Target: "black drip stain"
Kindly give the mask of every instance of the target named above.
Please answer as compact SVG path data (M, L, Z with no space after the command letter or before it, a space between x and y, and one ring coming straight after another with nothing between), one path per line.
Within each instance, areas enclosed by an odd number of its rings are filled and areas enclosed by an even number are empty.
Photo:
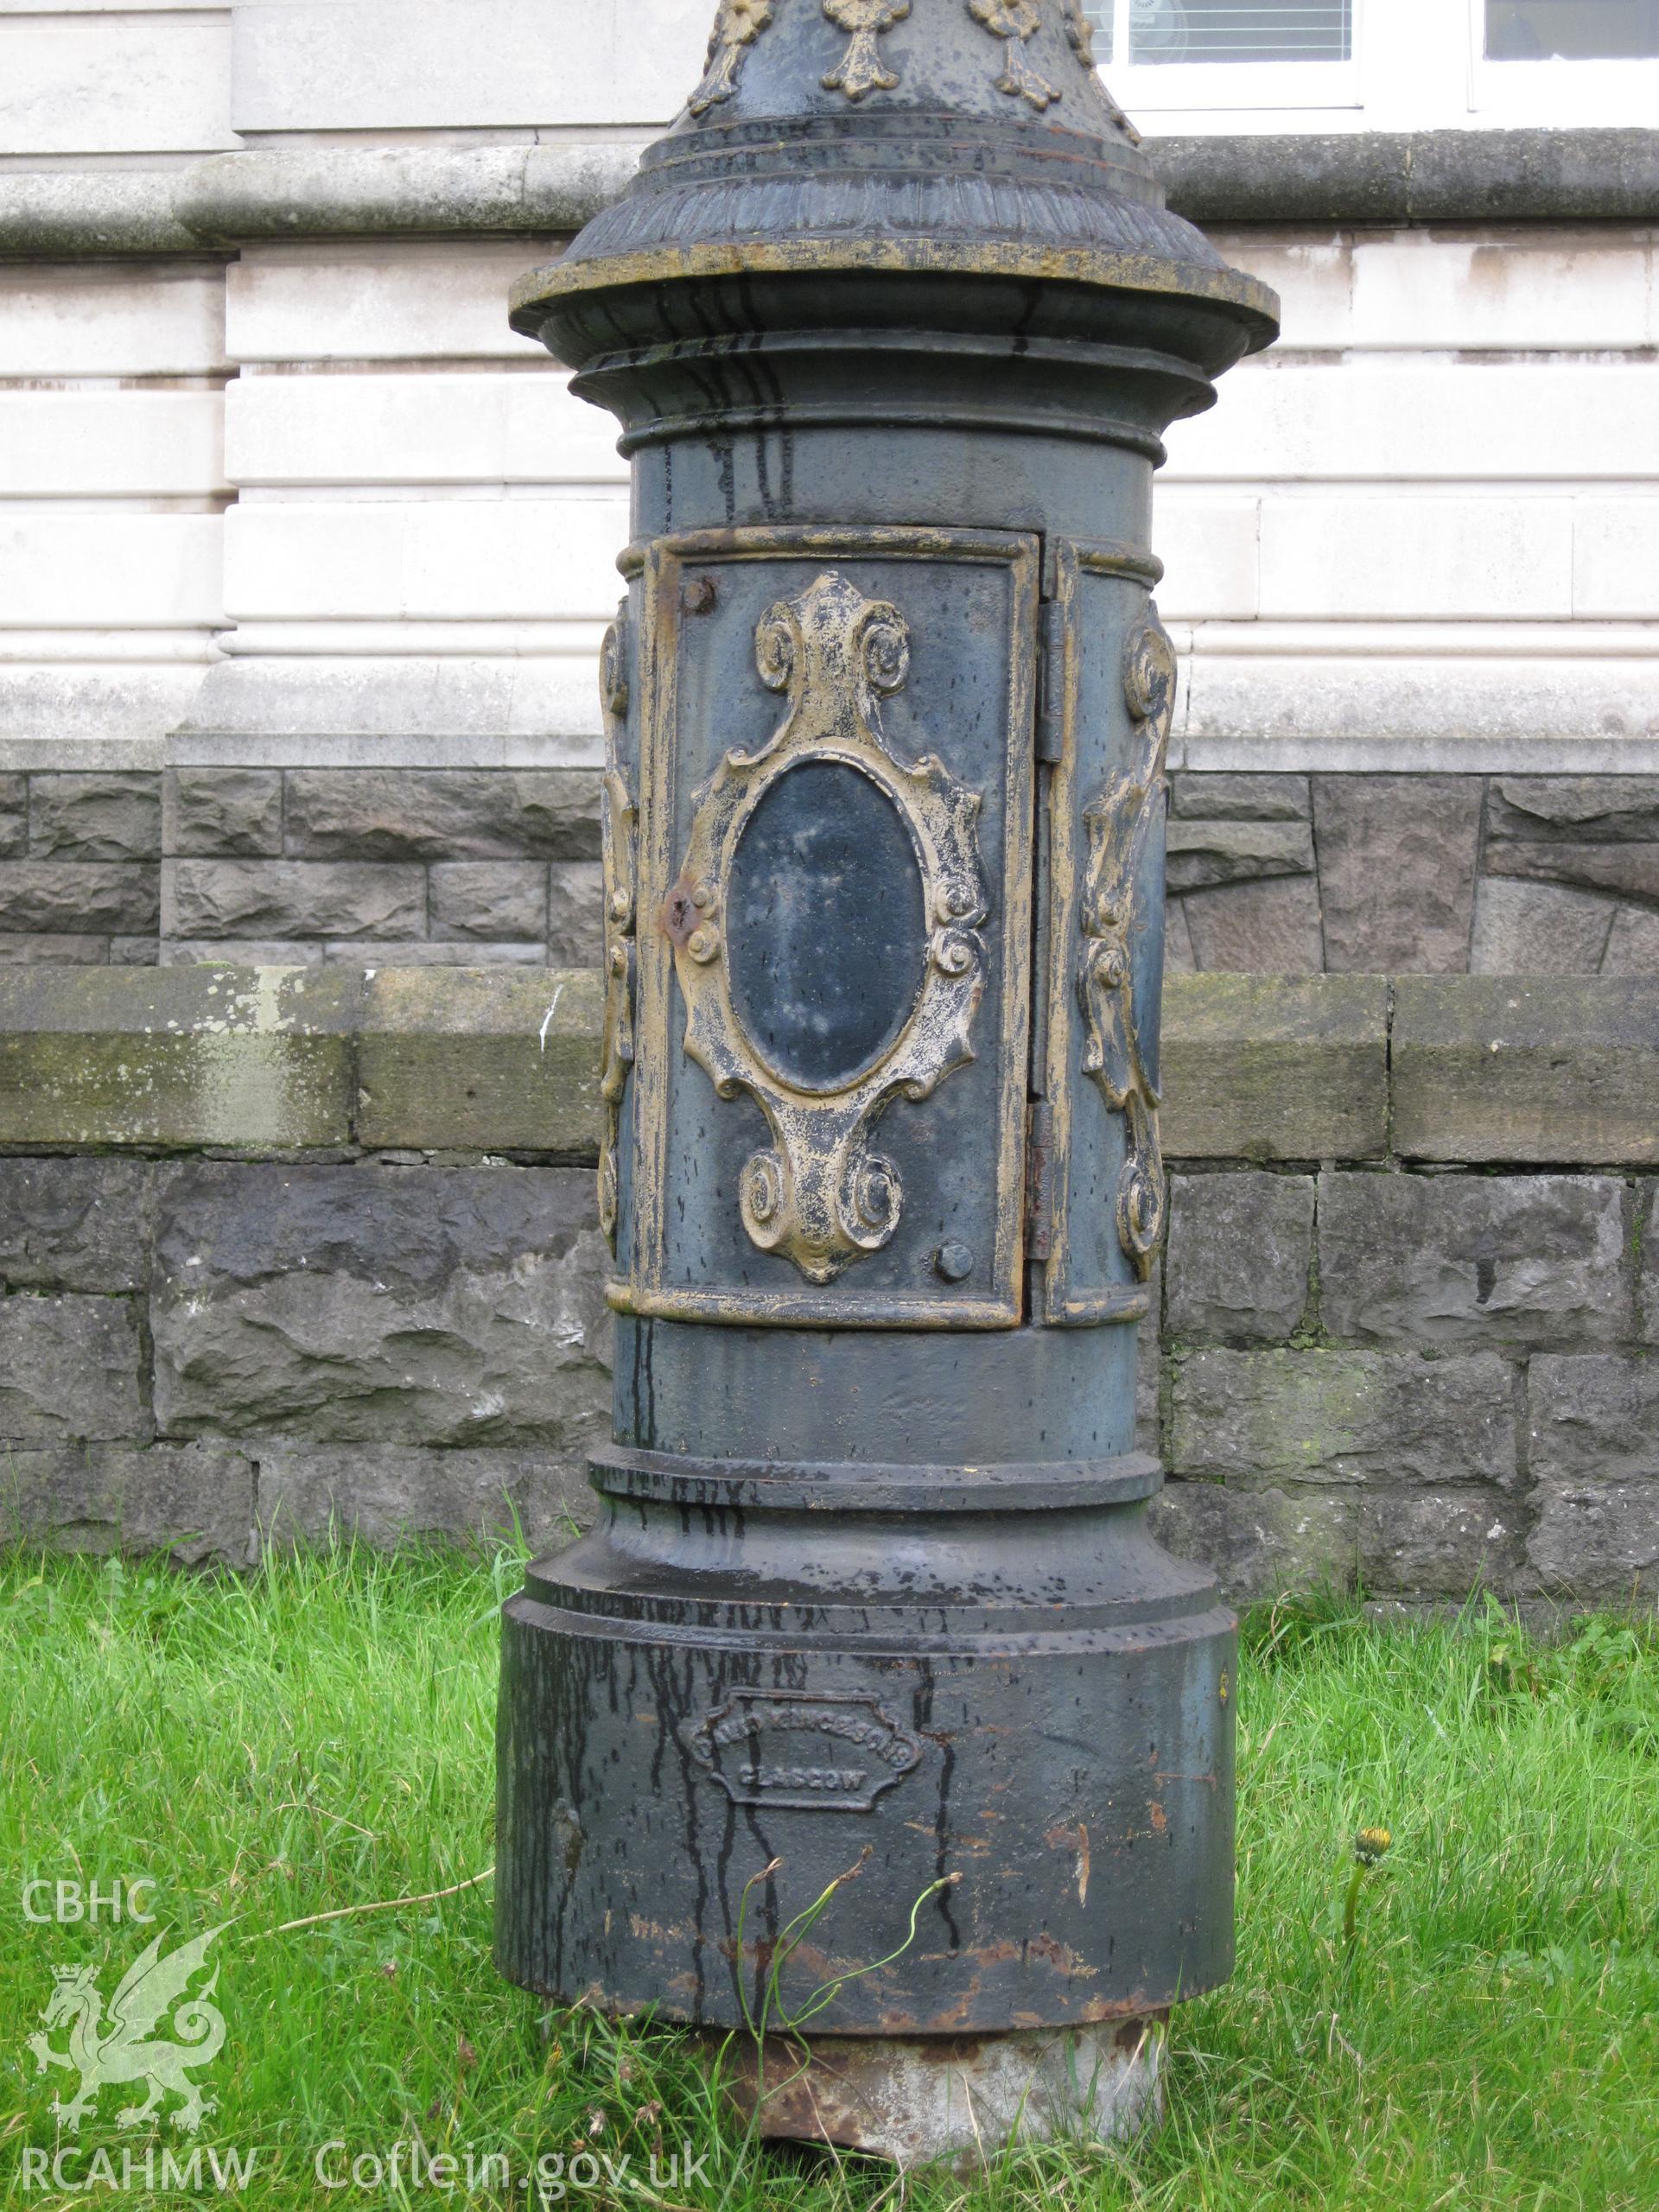
M629 1410L632 1440L642 1449L656 1448L656 1426L652 1328L648 1321L636 1319L632 1327L632 1355L629 1370Z
M728 526L734 526L737 517L737 505L734 447L730 438L718 438L709 442L716 462L719 489Z
M952 1909L954 1887L949 1885L950 1798L955 1764L955 1751L948 1738L932 1734L930 1727L934 1700L934 1684L931 1669L924 1664L914 1700L914 1724L918 1732L938 1745L940 1754L939 1787L934 1821L936 1848L934 1871L936 1881L943 1885L935 1892L935 1904L946 1931L949 1947L953 1954L962 1948L962 1938Z

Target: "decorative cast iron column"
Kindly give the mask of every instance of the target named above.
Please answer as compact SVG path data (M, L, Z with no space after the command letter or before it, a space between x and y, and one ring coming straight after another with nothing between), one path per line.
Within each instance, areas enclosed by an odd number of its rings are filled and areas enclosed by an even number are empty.
M1214 376L1275 334L1275 301L1173 215L1094 69L1079 0L721 0L705 77L628 194L518 291L514 321L577 370L575 390L620 418L634 486L627 598L605 650L608 1139L601 1178L618 1320L615 1445L594 1455L599 1527L531 1575L507 1610L501 1708L499 1960L510 1978L551 1995L728 2032L771 2128L918 2158L1007 2129L1124 2126L1153 2092L1161 2016L1229 1974L1232 1955L1233 1624L1207 1574L1170 1559L1146 1527L1160 1469L1135 1450L1135 1339L1166 1206L1157 1123L1166 769L1176 666L1152 602L1151 483L1167 423L1211 404Z

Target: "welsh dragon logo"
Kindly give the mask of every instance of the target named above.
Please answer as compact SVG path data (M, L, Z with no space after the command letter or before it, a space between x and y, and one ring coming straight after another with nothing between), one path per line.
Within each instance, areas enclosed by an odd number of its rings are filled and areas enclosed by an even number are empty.
M211 2000L218 1981L217 1966L205 1988L194 1997L186 1996L192 1980L207 1967L208 1949L226 1923L164 1957L159 1934L124 1976L111 1999L106 2018L92 1967L64 1966L54 1969L54 1987L42 2016L46 2031L29 2038L41 2075L54 2066L81 2074L79 2088L72 2099L54 2101L51 2111L67 2130L75 2133L105 2086L148 2083L148 2099L120 2111L117 2124L133 2128L159 2116L169 2094L184 2100L172 2116L174 2126L194 2134L215 2106L188 2076L218 2056L226 2039L226 2019ZM162 2040L151 2032L170 2010L175 2041ZM67 2051L54 2048L49 2033L67 2023Z

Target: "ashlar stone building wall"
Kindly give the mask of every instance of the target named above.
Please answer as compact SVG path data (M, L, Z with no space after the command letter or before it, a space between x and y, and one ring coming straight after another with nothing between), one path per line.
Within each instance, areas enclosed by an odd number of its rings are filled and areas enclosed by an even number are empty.
M715 0L8 0L0 10L0 963L282 959L372 964L579 958L591 947L592 803L550 780L599 765L596 657L630 524L613 425L505 321L508 287L613 196L698 75ZM1176 954L1202 969L1628 969L1653 942L1649 779L1659 777L1659 132L1630 110L1517 129L1474 110L1446 0L1392 0L1358 16L1359 107L1140 116L1176 204L1283 296L1284 341L1232 375L1215 413L1174 427L1155 509L1163 613L1179 650ZM1605 777L1631 795L1604 802L1580 787Z

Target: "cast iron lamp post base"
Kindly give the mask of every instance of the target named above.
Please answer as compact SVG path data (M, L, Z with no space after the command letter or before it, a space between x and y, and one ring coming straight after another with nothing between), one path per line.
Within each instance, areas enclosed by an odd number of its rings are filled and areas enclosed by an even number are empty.
M806 2133L914 2163L1028 2134L1121 2133L1154 2106L1161 2016L1231 1971L1234 1624L1208 1573L1171 1559L1147 1523L1162 1472L1135 1448L1135 1340L1166 1210L1158 1126L1166 750L1177 699L1174 654L1151 601L1151 480L1169 422L1211 404L1213 377L1274 334L1274 301L1173 215L1093 71L1079 0L721 0L704 80L627 195L519 290L514 323L577 370L574 390L618 416L633 474L629 592L604 652L607 1023L600 1215L615 1255L616 1441L593 1457L601 1521L507 1605L500 1711L498 1958L509 1978L553 1997L727 2036L767 2133Z

